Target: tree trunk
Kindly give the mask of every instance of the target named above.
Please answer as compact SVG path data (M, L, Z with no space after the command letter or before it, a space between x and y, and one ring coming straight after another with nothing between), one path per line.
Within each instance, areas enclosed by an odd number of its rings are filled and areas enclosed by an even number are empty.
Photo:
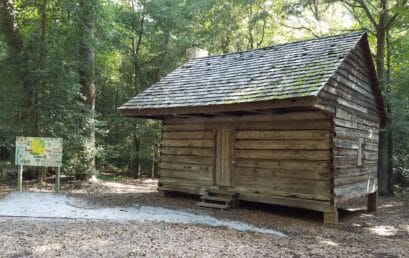
M378 80L382 91L385 92L386 90L385 63L385 48L387 28L387 4L386 0L380 0L379 5L379 19L378 23L376 27L376 37L377 41L376 52L376 64ZM389 189L390 176L388 169L390 160L388 160L388 144L387 133L385 130L381 130L379 134L378 157L378 180L379 194L384 195L389 194L391 189ZM387 115L390 115L388 108L387 108ZM388 107L388 102L386 98L386 106Z
M140 140L136 134L135 132L134 137L134 153L133 160L132 162L135 170L133 174L133 176L136 180L139 177L140 173L140 159L139 155L140 147Z
M94 41L94 18L96 5L95 0L79 0L80 12L80 22L79 27L80 34L79 51L80 65L79 70L82 99L84 103L88 108L89 113L85 123L86 130L85 135L84 154L83 154L86 164L86 170L87 178L92 177L94 180L96 176L95 159L95 101L96 97L95 74L95 57L93 41Z
M43 113L44 107L44 100L43 98L46 86L46 80L44 72L46 67L47 47L46 37L47 27L47 4L48 0L42 0L39 5L40 21L40 48L38 62L40 67L43 72L39 75L40 79L38 83L38 87L36 91L36 108L37 122L36 120L37 128L37 136L44 136L44 117ZM41 167L39 170L38 177L37 181L42 184L45 182L46 175L47 171L46 167Z
M9 50L10 59L15 63L15 76L20 82L22 89L23 96L22 97L19 115L20 119L20 134L25 135L34 135L35 121L34 122L35 116L32 115L32 100L34 95L33 86L36 84L29 75L28 71L20 64L27 63L28 59L25 55L24 50L24 45L21 36L18 31L18 28L14 2L13 0L0 0L0 31Z
M388 190L389 194L394 195L394 188L395 180L393 153L394 155L393 133L392 128L388 128L387 133L387 141L388 151L387 155L388 159L387 173L389 178L388 179ZM386 36L386 93L390 93L391 64L391 52L390 31L387 27ZM386 103L387 107L388 125L392 125L392 108L390 103L387 99Z

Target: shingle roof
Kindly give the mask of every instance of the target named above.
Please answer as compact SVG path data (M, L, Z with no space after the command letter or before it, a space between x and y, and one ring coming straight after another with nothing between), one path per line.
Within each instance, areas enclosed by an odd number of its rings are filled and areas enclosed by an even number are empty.
M191 60L170 73L157 83L142 92L119 108L125 110L164 109L168 108L208 106L245 103L312 96L317 96L323 86L344 58L363 36L365 32L355 32L347 34L274 46L244 52L200 58Z

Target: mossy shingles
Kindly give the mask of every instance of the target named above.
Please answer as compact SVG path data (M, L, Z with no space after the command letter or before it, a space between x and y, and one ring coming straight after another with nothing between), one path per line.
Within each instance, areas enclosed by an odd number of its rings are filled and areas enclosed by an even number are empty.
M194 59L181 66L166 76L160 81L126 103L123 108L132 109L180 107L228 104L310 96L316 94L321 88L325 82L337 68L341 61L363 36L361 31L347 34L318 39L279 45L245 52Z

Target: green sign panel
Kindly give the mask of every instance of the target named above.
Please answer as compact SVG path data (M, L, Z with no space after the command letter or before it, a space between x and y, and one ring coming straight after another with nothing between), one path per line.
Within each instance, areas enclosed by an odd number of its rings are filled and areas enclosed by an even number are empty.
M32 166L60 167L62 166L62 150L63 140L60 138L53 138L31 137L17 137L16 142L16 148L15 165Z

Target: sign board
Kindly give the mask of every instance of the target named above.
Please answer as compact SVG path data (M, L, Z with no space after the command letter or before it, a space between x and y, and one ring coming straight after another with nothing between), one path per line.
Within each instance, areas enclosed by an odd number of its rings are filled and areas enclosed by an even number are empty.
M16 147L15 164L22 166L34 166L57 167L62 167L62 148L63 142L62 138L54 138L32 137L16 137Z

